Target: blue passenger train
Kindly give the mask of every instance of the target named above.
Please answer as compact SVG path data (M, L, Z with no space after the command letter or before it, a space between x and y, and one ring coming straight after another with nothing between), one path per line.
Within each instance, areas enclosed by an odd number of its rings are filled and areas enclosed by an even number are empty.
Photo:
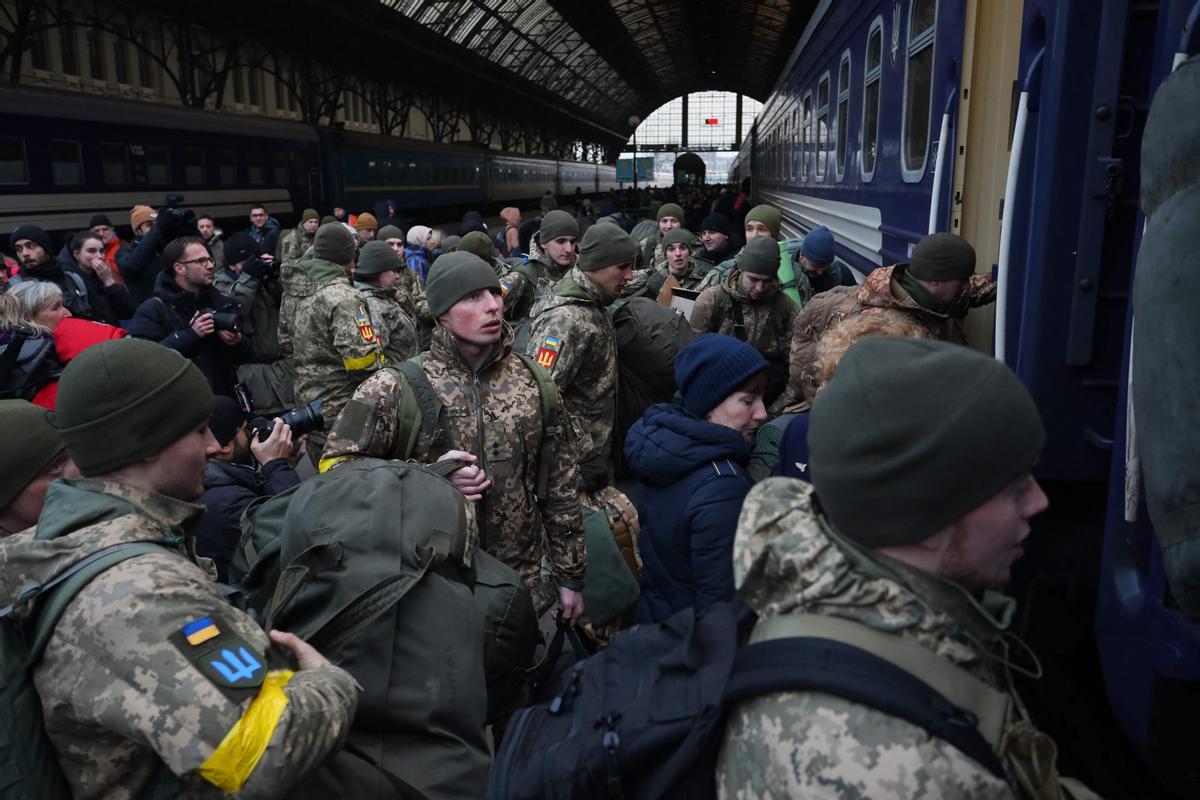
M751 179L755 198L781 207L788 236L825 224L836 234L838 257L860 272L906 260L916 242L928 232L951 230L975 244L981 272L990 270L1000 283L997 307L973 312L967 328L972 343L1007 361L1033 393L1047 425L1048 442L1037 472L1051 499L1051 511L1035 522L1031 550L1017 581L1025 634L1045 667L1045 678L1026 689L1072 769L1107 796L1200 796L1200 764L1191 755L1192 729L1200 715L1200 635L1174 608L1164 584L1159 549L1143 508L1125 491L1130 286L1145 219L1138 204L1141 135L1151 97L1179 59L1192 54L1200 5L1193 0L1023 0L825 0L818 7L735 162L735 176Z
M307 126L301 123L44 90L0 87L0 235L23 223L37 224L51 232L83 228L93 213L106 213L116 224L125 224L133 204L159 205L167 192L183 194L188 208L241 224L250 205L260 203L287 222L309 205L323 210L340 204L353 211L371 208L375 201L390 197L405 214L429 219L459 216L464 210L497 211L501 206L535 202L547 189L558 195L572 194L578 186L589 196L617 187L615 166L509 154L461 144L444 144Z

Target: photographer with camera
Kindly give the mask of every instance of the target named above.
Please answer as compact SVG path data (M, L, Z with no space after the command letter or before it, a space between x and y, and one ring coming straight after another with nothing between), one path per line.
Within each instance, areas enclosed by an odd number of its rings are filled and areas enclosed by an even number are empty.
M214 289L215 263L202 239L195 236L182 236L169 243L163 252L164 269L158 274L154 295L139 306L127 329L131 336L157 342L176 351L193 362L208 380L214 394L233 397L237 382L236 361L245 349L238 303Z
M208 511L196 532L196 552L214 560L220 581L227 581L229 561L240 539L240 520L243 512L254 499L278 494L298 484L301 479L293 467L303 451L304 436L294 436L292 428L277 417L270 421L261 416L252 420L239 403L233 399L216 396L209 428L221 449L209 458L203 477L204 492L196 502L207 507Z
M276 414L295 405L293 367L283 356L278 334L282 293L279 260L264 252L249 234L243 232L232 235L224 244L225 266L215 270L214 285L216 290L239 304L242 323L243 344L238 359L237 378L249 391L256 409L265 414Z
M183 196L168 194L162 207L158 211L147 205L137 205L131 210L130 222L134 237L130 246L120 248L115 255L118 270L128 289L134 305L140 304L154 295L157 279L163 264L161 256L164 244L179 236L195 233L195 213L182 207Z

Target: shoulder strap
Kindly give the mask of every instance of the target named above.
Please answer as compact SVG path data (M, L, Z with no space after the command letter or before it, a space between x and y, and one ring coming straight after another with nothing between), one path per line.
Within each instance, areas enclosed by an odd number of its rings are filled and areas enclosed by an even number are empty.
M718 283L713 307L713 312L709 319L708 332L714 333L719 331L725 315L728 311L732 300L731 296L721 287L721 283Z
M883 681L865 680L850 669L835 668L810 655L799 660L811 663L810 687L869 705L917 724L947 740L985 766L999 765L998 753L1010 712L1011 698L915 641L880 632L851 620L819 615L787 614L761 619L755 628L747 654L759 643L777 647L785 640L798 643L786 648L808 650L847 659L865 669L877 670L892 676L887 680L910 689L880 691L874 688ZM980 744L986 747L989 760L972 752ZM906 699L919 697L921 702L905 709ZM747 655L748 664L761 656Z
M409 458L415 449L419 434L424 433L428 440L433 441L436 437L443 407L422 367L424 357L420 355L396 365L397 370L405 381L404 388L412 390L402 392L401 404L398 414L401 423L397 438L397 445L403 445L402 458ZM415 406L409 401L415 399Z
M744 320L744 314L742 306L740 302L734 302L730 297L730 308L733 319L733 335L738 339L742 341L746 341L746 328Z
M84 587L100 574L119 563L139 555L170 552L159 544L148 542L133 542L113 545L91 554L72 565L45 584L34 583L24 586L13 604L0 609L0 619L7 619L20 608L42 597L48 597L35 612L29 654L29 664L36 663L40 658L61 616L74 598Z
M13 366L17 363L22 347L26 340L24 333L18 329L13 332L9 342L3 351L0 351L0 389L7 385Z
M88 295L86 284L83 277L69 270L64 270L64 273L69 276L79 292L84 295Z
M520 359L531 372L538 385L541 406L542 438L539 449L538 464L538 474L535 495L539 500L546 500L549 480L561 433L558 396L557 387L551 375L528 354L518 353Z

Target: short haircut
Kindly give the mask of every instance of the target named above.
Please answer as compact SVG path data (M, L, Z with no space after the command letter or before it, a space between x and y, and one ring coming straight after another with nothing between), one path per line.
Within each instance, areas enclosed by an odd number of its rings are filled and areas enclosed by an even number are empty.
M207 219L215 223L215 219L212 215L206 214L202 214L196 217L197 223L202 220Z
M103 246L103 242L99 235L88 229L77 232L71 239L68 246L69 253L76 254L81 249L83 244L89 239L97 239Z
M206 252L207 246L201 238L197 236L182 236L173 240L164 248L163 252L164 264L169 268L180 261L187 247L193 244L198 244L205 247Z
M255 204L250 207L250 211L252 214L255 210L260 209L265 213L268 213L265 205L261 204Z

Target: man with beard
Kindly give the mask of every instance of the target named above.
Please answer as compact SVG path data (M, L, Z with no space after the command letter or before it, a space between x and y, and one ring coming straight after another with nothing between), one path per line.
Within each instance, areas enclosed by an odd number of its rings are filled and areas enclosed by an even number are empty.
M227 581L229 563L241 536L241 514L254 499L278 494L298 484L300 479L291 462L300 448L300 440L293 440L291 429L278 418L274 420L270 436L263 441L249 426L246 412L231 398L216 396L209 428L221 450L209 458L203 477L204 492L195 502L206 507L208 511L196 530L196 553L212 559L216 565L219 581Z
M49 236L39 227L31 225L20 225L15 228L10 236L14 253L21 266L20 272L9 280L9 285L15 285L23 281L42 281L52 283L62 289L63 303L73 316L91 320L94 316L93 301L83 277L74 271L67 270L51 256L52 246Z
M213 393L232 397L237 380L234 354L242 341L242 334L236 330L218 328L214 312L237 315L238 304L214 289L215 263L203 241L198 237L186 236L175 239L164 249L163 259L166 266L157 278L155 295L141 304L127 326L131 336L157 342L176 351L193 362L210 383Z

